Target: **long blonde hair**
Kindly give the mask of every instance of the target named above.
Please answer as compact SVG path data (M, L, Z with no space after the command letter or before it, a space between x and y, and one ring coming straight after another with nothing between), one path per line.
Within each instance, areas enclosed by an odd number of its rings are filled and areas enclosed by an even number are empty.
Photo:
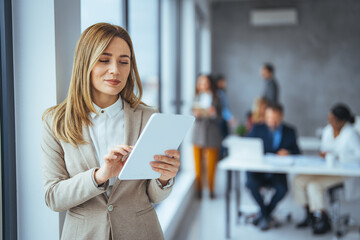
M43 116L43 121L47 114L52 114L52 127L57 138L70 143L75 147L79 144L87 144L83 137L82 129L83 125L90 126L92 124L88 116L90 112L96 112L93 103L91 93L91 72L93 68L98 61L101 55L114 37L118 37L126 41L131 51L130 62L130 72L125 87L120 93L121 98L125 101L129 103L131 107L135 108L141 103L142 91L142 87L137 67L131 38L126 30L118 26L105 23L97 23L87 28L81 35L76 46L72 72L68 95L63 102L46 110Z
M264 111L268 105L268 102L266 98L262 97L255 99L255 103L253 107L252 118L252 122L255 123L263 123L265 120L265 111Z

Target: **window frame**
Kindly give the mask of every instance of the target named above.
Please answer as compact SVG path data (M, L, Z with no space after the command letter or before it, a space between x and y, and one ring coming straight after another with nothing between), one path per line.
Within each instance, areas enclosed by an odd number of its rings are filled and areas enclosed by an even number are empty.
M1 182L2 197L1 199L2 215L2 239L17 239L17 217L16 172L16 159L15 136L15 122L14 99L14 82L13 59L12 19L12 4L11 0L0 0L0 61L1 65L0 69L1 79L1 89L0 93L1 101L0 107L1 117Z

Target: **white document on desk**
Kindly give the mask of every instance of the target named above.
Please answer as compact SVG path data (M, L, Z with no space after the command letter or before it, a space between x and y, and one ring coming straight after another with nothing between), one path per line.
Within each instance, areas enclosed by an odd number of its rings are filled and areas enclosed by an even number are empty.
M164 114L156 113L151 116L143 130L118 177L121 180L152 179L160 178L160 173L153 171L149 163L154 160L154 155L164 155L166 150L178 149L186 134L192 126L195 120L193 116L178 115L172 114Z

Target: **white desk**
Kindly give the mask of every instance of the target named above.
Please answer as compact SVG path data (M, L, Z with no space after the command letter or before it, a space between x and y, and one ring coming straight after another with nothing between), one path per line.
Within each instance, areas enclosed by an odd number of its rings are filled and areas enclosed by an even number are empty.
M230 239L230 195L232 188L232 174L235 174L236 203L238 215L242 213L239 211L240 195L240 171L264 172L279 173L283 173L317 175L328 175L354 177L360 176L360 167L356 166L346 166L336 165L333 167L328 167L324 161L317 157L298 156L284 157L273 156L269 157L265 157L263 162L247 162L236 157L229 156L221 161L218 165L219 169L227 171L226 202L226 237ZM281 160L284 160L285 164L281 164ZM312 160L314 164L310 164Z
M302 137L298 137L298 141L299 147L302 151L311 151L318 152L320 148L321 142L321 141L319 138L315 137L310 137L300 136Z

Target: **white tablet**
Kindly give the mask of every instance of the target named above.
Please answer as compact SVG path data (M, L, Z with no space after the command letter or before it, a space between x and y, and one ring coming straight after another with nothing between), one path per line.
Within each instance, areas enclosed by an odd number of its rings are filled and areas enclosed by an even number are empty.
M154 113L150 118L143 130L118 177L121 180L152 179L160 178L160 173L153 171L149 163L154 160L154 155L164 155L166 150L178 149L186 134L193 125L195 118L192 116L169 114Z

